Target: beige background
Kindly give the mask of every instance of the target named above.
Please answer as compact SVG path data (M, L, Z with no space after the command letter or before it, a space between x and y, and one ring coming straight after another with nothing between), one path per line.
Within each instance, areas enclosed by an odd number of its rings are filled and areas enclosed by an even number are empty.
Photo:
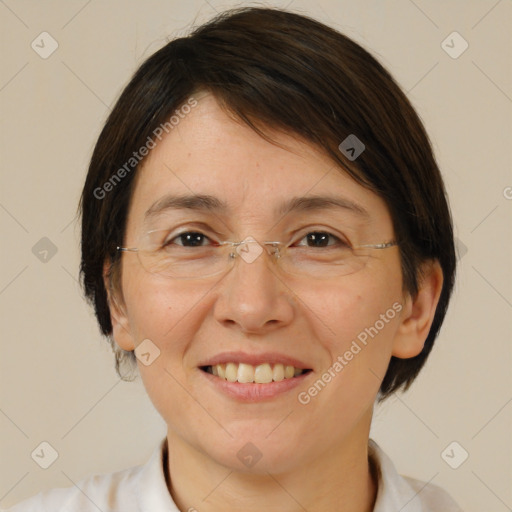
M156 0L91 0L0 0L2 64L0 69L1 155L0 223L1 227L0 305L2 312L0 421L1 443L0 506L6 507L41 490L71 484L92 473L113 471L144 462L165 432L165 426L152 407L140 382L120 383L113 368L113 355L98 333L92 312L82 299L78 283L78 230L73 218L91 150L112 104L136 67L170 38L183 34L194 20L201 22L236 2ZM393 397L376 411L372 435L394 460L400 472L446 487L467 512L512 511L512 343L512 224L511 123L512 105L511 40L512 2L508 0L411 1L290 0L270 3L308 14L337 28L373 51L402 84L426 124L447 183L459 241L460 267L456 289L444 329L428 365L409 393ZM49 442L60 455L53 465L44 471L30 456L43 440ZM441 42L455 30L470 44L464 53L454 60L442 49ZM45 60L30 47L33 40L45 30L58 42L58 49ZM469 459L453 470L440 455L453 440L469 453ZM58 251L41 262L33 248L42 237L50 239ZM460 460L461 448L455 447L450 462Z

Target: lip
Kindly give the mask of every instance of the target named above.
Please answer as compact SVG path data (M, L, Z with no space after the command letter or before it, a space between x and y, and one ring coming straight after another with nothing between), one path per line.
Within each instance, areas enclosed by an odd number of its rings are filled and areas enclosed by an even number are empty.
M285 379L281 381L262 384L256 383L247 383L229 382L225 380L204 371L198 368L198 372L206 379L209 385L213 385L215 389L224 394L239 401L251 403L271 400L301 385L313 372L311 371L296 377ZM213 363L217 365L222 363Z
M240 351L233 351L231 352L223 352L202 361L197 365L198 367L211 366L218 364L225 364L229 362L251 364L249 365L256 366L265 363L286 365L293 366L298 369L313 369L305 363L286 355L275 352L268 352L257 354L251 354ZM262 384L257 385L262 386Z

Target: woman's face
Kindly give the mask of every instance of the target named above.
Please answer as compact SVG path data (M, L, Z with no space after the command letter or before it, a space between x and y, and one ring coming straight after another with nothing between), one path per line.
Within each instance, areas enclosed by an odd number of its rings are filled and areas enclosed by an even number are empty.
M395 346L404 314L399 249L373 250L364 268L348 275L320 278L285 274L266 251L256 254L257 244L246 244L247 253L239 253L230 272L206 278L178 279L147 272L135 252L122 253L122 307L114 315L114 338L124 350L132 350L144 342L137 352L140 373L151 400L168 425L169 436L203 456L231 468L255 471L284 471L328 453L334 453L355 440L367 441L373 404ZM153 149L138 174L129 212L124 246L137 248L145 231L169 227L168 241L186 246L188 242L177 234L192 231L197 245L189 245L190 251L221 240L240 241L250 237L260 241L293 242L290 251L305 246L318 251L330 250L318 242L319 233L331 233L335 238L320 236L331 245L344 237L353 244L375 244L390 241L395 236L385 201L354 182L317 149L284 134L271 134L287 150L271 144L224 113L211 95L205 94L191 111ZM252 380L254 371L264 383L230 381L210 373L208 367L229 363L229 379ZM293 198L332 197L345 205L303 200L288 212L285 207ZM216 201L193 201L172 203L171 196L209 196ZM307 371L296 377L282 379L287 365Z

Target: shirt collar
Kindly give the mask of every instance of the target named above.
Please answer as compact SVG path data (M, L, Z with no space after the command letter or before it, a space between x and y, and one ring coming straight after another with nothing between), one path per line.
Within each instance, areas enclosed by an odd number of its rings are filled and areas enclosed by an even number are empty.
M138 509L142 512L180 512L173 500L168 489L165 477L164 468L167 464L167 438L164 438L159 444L153 453L149 461L143 466L136 483L137 488L136 493L138 504Z
M392 461L374 441L370 438L369 443L369 457L377 473L378 486L377 495L374 507L373 512L387 512L391 510L403 512L422 512L423 510L418 494L397 471Z

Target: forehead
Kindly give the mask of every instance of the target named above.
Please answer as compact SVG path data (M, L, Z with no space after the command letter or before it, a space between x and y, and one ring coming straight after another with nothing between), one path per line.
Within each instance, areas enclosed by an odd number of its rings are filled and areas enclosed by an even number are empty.
M198 102L197 106L184 116L161 141L156 140L156 147L151 151L137 175L130 208L128 227L140 225L150 212L156 210L175 196L209 196L219 207L218 212L241 219L259 218L271 221L273 216L281 214L291 205L299 206L303 197L326 197L350 204L373 222L389 224L390 220L385 203L380 197L358 184L326 155L309 143L294 136L268 129L264 130L277 144L268 142L249 127L234 119L223 110L211 94L203 93L194 97Z

